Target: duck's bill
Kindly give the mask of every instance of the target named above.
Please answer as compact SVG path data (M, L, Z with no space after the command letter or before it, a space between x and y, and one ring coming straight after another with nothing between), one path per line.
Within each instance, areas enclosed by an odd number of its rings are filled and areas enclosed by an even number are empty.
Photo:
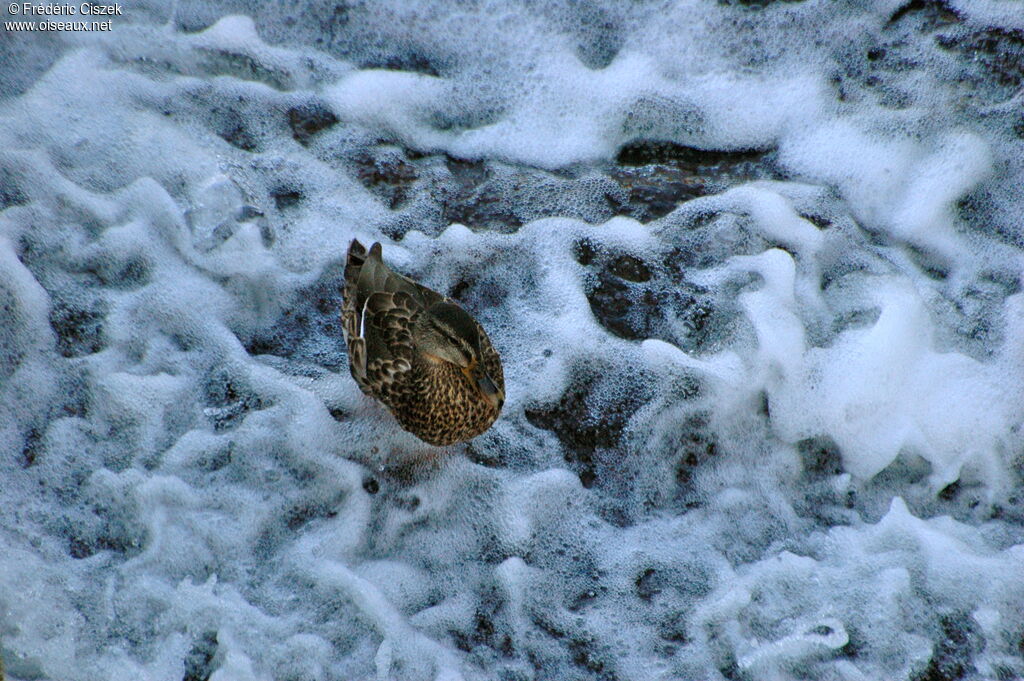
M481 375L477 380L477 384L481 391L485 396L490 397L497 395L499 391L497 387L491 379L486 375Z

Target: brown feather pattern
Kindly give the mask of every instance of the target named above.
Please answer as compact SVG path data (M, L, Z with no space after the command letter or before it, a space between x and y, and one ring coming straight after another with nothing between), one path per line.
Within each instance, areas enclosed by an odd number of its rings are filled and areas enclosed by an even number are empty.
M403 428L430 444L444 446L472 438L488 429L498 416L504 399L504 384L501 360L482 327L459 308L458 314L471 320L477 332L479 345L475 359L499 392L489 400L477 384L456 364L428 356L422 351L423 339L417 336L422 316L432 314L430 308L439 303L457 304L452 300L393 271L383 262L381 245L375 242L368 253L359 241L352 240L346 264L342 322L349 353L350 371L362 391L386 405ZM471 334L471 325L463 323Z

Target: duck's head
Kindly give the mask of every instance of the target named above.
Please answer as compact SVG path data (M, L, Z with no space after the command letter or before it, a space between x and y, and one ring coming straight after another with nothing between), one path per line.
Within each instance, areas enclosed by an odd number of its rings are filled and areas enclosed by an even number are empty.
M482 356L483 346L488 341L480 336L477 325L471 316L459 306L444 301L434 304L422 313L413 328L413 341L416 348L427 360L434 362L447 362L458 367L469 383L495 410L500 410L504 400L504 390L493 377L488 375Z

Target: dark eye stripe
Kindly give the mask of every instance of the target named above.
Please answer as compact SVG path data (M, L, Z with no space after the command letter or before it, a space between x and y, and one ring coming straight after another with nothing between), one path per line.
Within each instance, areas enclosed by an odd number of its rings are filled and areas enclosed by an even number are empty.
M461 347L464 346L468 347L468 345L464 339L457 335L456 336L449 327L441 325L432 320L431 321L431 327L446 339L453 344Z
M432 329L445 339L462 354L467 363L471 363L475 356L471 347L463 338L453 334L451 330L447 327L439 324L433 320L428 321Z
M439 324L433 319L429 319L430 328L437 333L442 336L447 340L451 340L452 336L446 327Z
M460 339L454 335L446 328L435 325L435 329L449 342L456 347L460 347Z

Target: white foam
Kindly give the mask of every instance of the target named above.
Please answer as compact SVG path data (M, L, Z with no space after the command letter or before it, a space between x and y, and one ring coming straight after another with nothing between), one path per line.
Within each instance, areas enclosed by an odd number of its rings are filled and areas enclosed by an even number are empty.
M789 364L776 390L769 386L777 431L790 442L827 432L843 450L845 468L856 475L870 478L888 465L906 448L932 463L934 483L940 488L959 477L962 466L971 462L990 486L1000 486L1009 462L1003 459L1008 443L1002 424L1011 423L1010 396L1003 391L991 368L961 354L936 352L932 347L931 326L920 300L907 287L877 280L874 296L881 310L878 320L869 330L844 332L831 348L805 349L800 329L765 320L753 320L760 334L777 347L788 328L793 340L779 349L780 363ZM761 306L753 309L780 309L777 303Z
M127 7L110 32L54 34L0 51L0 372L0 654L12 679L438 679L917 678L959 664L965 678L1021 678L1024 541L1019 471L1024 403L1019 101L1000 41L1024 24L1007 2L950 2L960 19L929 3L618 4L484 3L470 7L387 0L329 11L270 3L251 19L209 6ZM337 306L345 254L351 239L382 242L389 265L464 303L504 356L507 399L501 419L473 444L423 462L424 447L348 377ZM696 148L643 169L616 163L622 145L655 141ZM656 193L707 192L646 223L623 215Z

